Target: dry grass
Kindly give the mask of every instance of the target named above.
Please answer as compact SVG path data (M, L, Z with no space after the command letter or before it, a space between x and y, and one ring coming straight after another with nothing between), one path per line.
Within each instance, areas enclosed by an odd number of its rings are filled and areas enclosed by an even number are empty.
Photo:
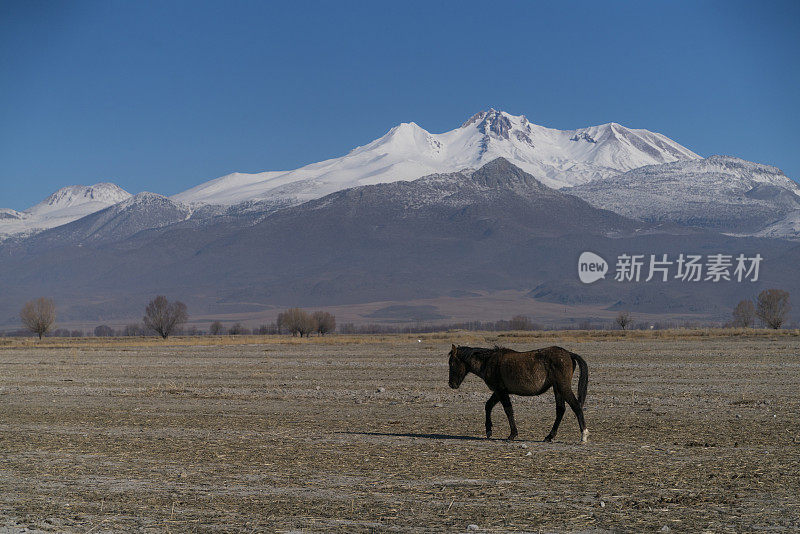
M306 340L268 338L272 343L254 345L255 338L218 339L220 346L179 345L180 339L149 346L112 345L41 346L0 350L0 530L17 531L23 527L56 532L462 532L472 523L489 532L657 532L665 526L677 532L797 531L800 527L800 338L795 334L733 336L697 331L682 339L661 339L658 332L616 333L616 338L577 331L556 340L586 357L591 371L586 414L591 442L581 447L574 417L568 412L555 443L541 443L554 418L552 396L514 400L521 441L483 440L483 404L488 395L484 384L471 376L457 392L446 387L446 354L451 340L490 342L490 334L336 337ZM539 345L552 339L527 333L500 338L511 347ZM494 415L498 436L508 429L501 408Z
M53 349L92 348L99 349L124 348L191 347L216 347L269 344L274 345L354 345L378 343L401 343L418 340L427 341L447 340L457 344L532 343L543 341L579 342L583 341L654 340L721 339L759 339L770 340L800 337L800 329L693 328L688 329L640 330L556 330L493 332L480 332L459 330L433 333L405 334L370 334L348 335L337 334L304 338L278 335L206 336L174 336L165 340L158 337L108 337L58 338L50 337L39 340L33 337L21 338L0 338L0 349L40 348Z

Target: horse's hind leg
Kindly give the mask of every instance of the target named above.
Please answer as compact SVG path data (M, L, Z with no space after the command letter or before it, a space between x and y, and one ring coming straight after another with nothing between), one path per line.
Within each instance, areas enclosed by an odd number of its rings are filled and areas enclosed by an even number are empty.
M555 437L559 427L560 423L565 412L565 401L563 395L559 392L557 388L554 388L555 399L556 405L556 417L552 428L550 432L544 439L545 442L551 442Z
M506 393L500 394L500 400L502 404L508 419L510 427L510 434L507 439L512 440L516 438L518 434L516 424L514 418L513 408L511 402L509 395Z
M581 433L581 442L586 442L588 439L588 430L585 424L583 411L579 402L570 389L564 395L566 401L570 406L575 414L578 422Z
M499 394L495 392L491 396L487 401L485 407L485 418L486 437L491 439L492 433L492 429L491 412L494 407L500 400Z

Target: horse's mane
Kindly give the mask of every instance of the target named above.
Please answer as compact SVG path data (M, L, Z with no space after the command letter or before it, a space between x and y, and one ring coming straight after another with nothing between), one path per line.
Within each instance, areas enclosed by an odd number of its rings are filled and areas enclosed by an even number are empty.
M473 356L483 361L490 356L494 354L510 351L510 349L499 345L495 345L491 348L475 347L468 347L464 346L458 347L459 353L465 356Z

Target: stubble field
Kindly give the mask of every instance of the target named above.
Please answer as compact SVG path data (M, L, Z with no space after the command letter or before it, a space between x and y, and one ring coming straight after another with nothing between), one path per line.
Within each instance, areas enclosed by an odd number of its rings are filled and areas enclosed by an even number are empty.
M585 419L591 432L589 443L581 445L575 418L568 409L555 443L541 443L555 416L551 392L536 398L513 398L520 435L516 442L483 439L483 404L490 394L480 379L470 375L458 391L447 388L447 354L451 341L488 346L497 337L447 335L382 337L243 344L6 346L0 350L0 532L35 531L82 532L549 532L705 532L798 531L800 519L800 336L663 338L507 338L500 343L518 349L558 344L585 356L591 370ZM509 429L500 405L494 411L495 435L503 438Z

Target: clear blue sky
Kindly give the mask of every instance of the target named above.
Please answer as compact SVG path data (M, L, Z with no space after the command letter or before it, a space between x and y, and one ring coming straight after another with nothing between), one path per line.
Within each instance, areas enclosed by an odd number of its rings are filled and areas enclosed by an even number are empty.
M60 1L6 0L0 3L0 207L24 209L64 185L112 181L133 193L146 190L169 195L229 172L289 169L342 154L377 137L399 122L414 121L433 133L452 129L478 110L493 107L526 116L536 124L565 129L610 122L661 132L702 155L724 153L778 166L794 179L800 176L800 2L669 1L601 2L344 2Z

